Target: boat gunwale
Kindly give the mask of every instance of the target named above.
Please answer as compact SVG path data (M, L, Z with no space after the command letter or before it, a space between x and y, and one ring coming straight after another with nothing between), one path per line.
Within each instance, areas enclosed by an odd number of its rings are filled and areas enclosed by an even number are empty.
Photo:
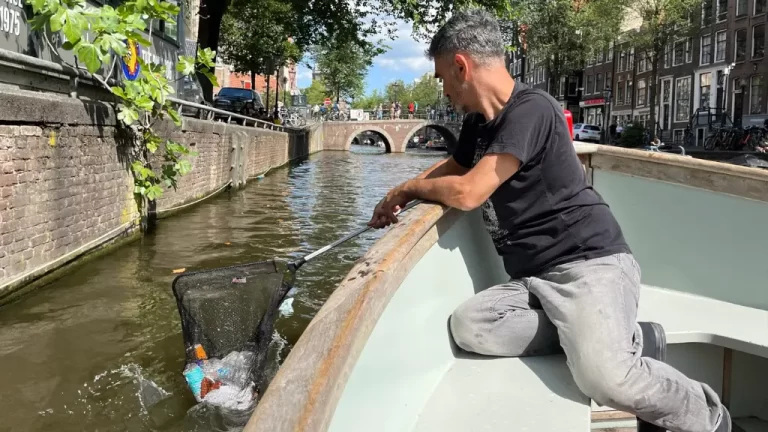
M706 171L720 174L724 174L764 181L768 182L768 170L741 166L723 162L700 159L669 153L655 152L605 145L574 142L575 149L579 155L605 155L643 161L648 161L666 165L670 165Z
M368 338L391 297L416 263L437 240L442 229L457 220L464 212L441 205L426 203L416 207L371 247L368 251L353 267L312 320L276 374L245 428L244 432L323 431L327 430L351 372ZM746 179L768 183L768 171L670 154L575 142L576 151L588 171L592 169L595 155L641 162L632 166L632 175L653 178L643 168L645 162L676 166L696 171L737 177L736 184ZM731 191L717 190L721 184L714 184L707 188L718 192L735 194ZM673 178L659 180L677 183ZM601 166L597 168L610 170L610 166Z
M274 377L243 432L326 431L351 372L369 336L392 296L413 267L439 238L439 234L458 219L464 212L434 203L424 203L412 209L378 241L352 268L309 324Z

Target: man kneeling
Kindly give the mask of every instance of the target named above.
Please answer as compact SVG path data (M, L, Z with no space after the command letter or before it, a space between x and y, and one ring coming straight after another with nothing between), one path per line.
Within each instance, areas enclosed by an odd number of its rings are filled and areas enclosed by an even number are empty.
M642 338L636 321L640 287L640 270L610 209L589 184L573 147L561 106L548 94L514 81L505 69L503 44L497 21L485 11L472 11L455 14L434 36L427 54L434 60L436 77L443 80L444 93L455 107L467 113L454 156L438 163L420 175L394 188L377 206L369 225L380 228L397 221L394 213L417 197L468 211L482 206L485 224L512 280L484 290L460 306L451 317L450 326L455 342L465 350L487 355L518 356L565 352L570 369L579 388L596 402L637 415L641 419L672 431L703 432L731 430L730 416L714 391L705 384L694 381L663 362L642 356Z

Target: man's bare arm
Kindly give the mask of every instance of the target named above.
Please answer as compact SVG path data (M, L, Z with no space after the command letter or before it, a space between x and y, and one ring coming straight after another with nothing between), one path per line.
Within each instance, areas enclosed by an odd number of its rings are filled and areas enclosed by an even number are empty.
M416 179L426 179L437 178L452 175L462 175L469 171L467 168L463 167L456 162L453 157L449 157L438 162L417 176Z
M424 200L442 203L449 206L463 210L471 210L478 207L489 198L498 187L516 173L520 165L520 161L511 154L486 154L474 168L462 175L449 175L436 178L416 178L408 181L399 186L400 192L409 200L419 198Z

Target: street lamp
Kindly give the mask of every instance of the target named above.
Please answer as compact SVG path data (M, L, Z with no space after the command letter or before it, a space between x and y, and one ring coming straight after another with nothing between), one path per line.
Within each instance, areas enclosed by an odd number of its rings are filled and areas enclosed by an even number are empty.
M610 112L612 93L612 88L606 87L603 92L604 100L604 112L603 127L604 141L608 141L610 144L610 137L608 133L608 121L610 117Z
M722 99L721 97L723 103L721 108L720 106L721 113L720 111L721 122L721 127L725 125L725 114L727 105L729 84L729 77L731 70L735 67L735 63L731 63L731 64L727 66L724 70L723 74L724 78L724 89Z

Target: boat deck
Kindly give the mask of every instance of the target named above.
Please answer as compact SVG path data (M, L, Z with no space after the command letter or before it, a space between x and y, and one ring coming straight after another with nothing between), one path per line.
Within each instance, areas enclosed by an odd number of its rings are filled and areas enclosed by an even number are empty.
M441 432L478 430L501 431L536 431L583 432L589 430L589 400L577 388L562 356L550 356L527 359L468 357L458 358L435 389L423 409L413 430L422 432L437 431Z

